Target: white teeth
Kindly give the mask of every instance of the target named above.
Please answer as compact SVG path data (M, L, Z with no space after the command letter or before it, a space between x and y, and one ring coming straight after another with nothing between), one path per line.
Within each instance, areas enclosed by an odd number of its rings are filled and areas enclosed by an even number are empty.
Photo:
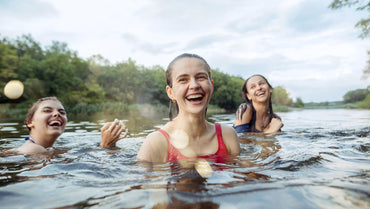
M191 95L186 98L188 99L193 99L200 98L203 96L201 95Z
M53 121L49 123L49 125L53 126L57 125L55 126L61 126L61 122L59 121Z

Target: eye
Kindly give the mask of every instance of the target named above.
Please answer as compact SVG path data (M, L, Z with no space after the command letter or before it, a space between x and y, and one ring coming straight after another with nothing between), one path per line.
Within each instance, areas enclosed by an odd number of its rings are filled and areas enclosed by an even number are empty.
M187 78L180 78L179 77L178 82L183 83L187 81Z
M60 114L65 115L66 113L66 111L64 110L59 110L59 112Z
M51 109L43 109L43 112L48 113L52 112L51 111Z
M200 80L207 80L208 78L208 76L206 75L201 75L197 76L197 79Z

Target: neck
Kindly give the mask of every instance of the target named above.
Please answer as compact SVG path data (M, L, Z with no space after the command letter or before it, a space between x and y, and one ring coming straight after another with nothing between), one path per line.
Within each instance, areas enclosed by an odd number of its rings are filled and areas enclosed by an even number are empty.
M263 103L253 103L253 106L256 112L256 117L255 126L258 130L263 131L263 129L265 129L269 123L270 118L269 111L269 104Z
M207 127L208 123L205 118L205 113L200 114L190 114L184 115L180 113L179 114L173 121L176 124L175 127L181 127L181 129L185 131L190 137L190 139L195 139L200 136L206 131L207 131Z
M30 137L35 143L36 144L44 147L45 148L52 147L54 143L58 137L52 136L41 136L35 133L32 133L31 131L29 139Z
M257 114L264 115L264 114L268 114L269 110L269 104L267 103L257 103L253 102L253 106Z

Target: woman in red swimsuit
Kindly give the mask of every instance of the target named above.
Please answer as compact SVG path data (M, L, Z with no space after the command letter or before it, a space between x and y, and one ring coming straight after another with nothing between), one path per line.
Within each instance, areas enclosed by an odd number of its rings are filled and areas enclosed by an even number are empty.
M167 94L170 99L170 120L163 128L148 135L141 147L137 157L140 161L155 162L163 162L178 161L184 159L204 158L219 161L225 158L229 155L236 155L240 153L240 145L236 133L233 128L225 125L215 124L206 121L206 113L207 107L213 92L213 84L210 67L206 61L200 56L193 54L182 54L174 59L169 65L166 72L167 87L166 88ZM172 119L172 104L176 104L178 112L177 116Z

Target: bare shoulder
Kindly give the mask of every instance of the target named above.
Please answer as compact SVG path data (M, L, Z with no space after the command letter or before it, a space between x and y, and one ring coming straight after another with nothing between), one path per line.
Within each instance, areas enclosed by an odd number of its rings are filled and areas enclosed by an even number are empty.
M19 147L14 150L16 153L23 154L34 154L46 152L47 150L43 147L39 145L28 142L26 142L21 146Z
M142 161L153 162L166 162L167 158L167 147L168 147L166 138L163 135L163 134L158 131L156 131L149 134L144 141L139 151L137 156L138 160Z
M234 128L224 124L221 124L223 140L230 154L234 154L236 155L240 153L240 145L237 134L236 133L234 129Z

